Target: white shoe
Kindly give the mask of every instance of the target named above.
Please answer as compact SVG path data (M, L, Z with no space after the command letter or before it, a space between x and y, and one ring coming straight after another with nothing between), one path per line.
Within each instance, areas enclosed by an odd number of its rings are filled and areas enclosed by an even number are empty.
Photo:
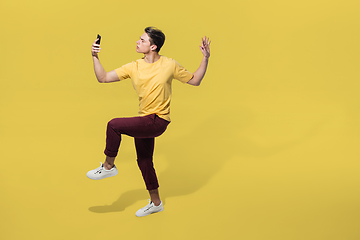
M94 180L99 180L105 178L114 176L118 174L118 171L115 165L114 166L112 169L108 170L107 170L104 168L102 163L100 162L101 166L97 168L88 172L87 173L87 177Z
M138 210L135 214L137 217L141 217L146 216L153 213L160 212L164 210L162 202L161 202L159 206L155 206L153 202L149 200L149 204L146 206Z

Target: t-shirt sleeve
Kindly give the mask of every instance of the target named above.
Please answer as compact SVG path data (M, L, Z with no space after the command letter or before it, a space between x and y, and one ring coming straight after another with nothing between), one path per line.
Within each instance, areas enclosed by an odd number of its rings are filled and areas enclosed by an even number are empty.
M186 83L192 79L194 74L188 71L182 66L177 62L174 59L175 64L174 77L174 79L176 79L182 82L182 83Z
M127 63L129 64L126 64L116 69L115 70L116 73L119 79L119 80L123 80L129 78L131 78L132 63Z

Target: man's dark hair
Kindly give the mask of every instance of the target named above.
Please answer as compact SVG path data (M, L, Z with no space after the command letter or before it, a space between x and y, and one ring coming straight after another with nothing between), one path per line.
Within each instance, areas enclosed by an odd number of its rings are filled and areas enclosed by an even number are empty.
M158 52L159 52L165 41L165 37L164 33L160 30L154 27L148 27L146 28L145 29L145 34L146 32L150 39L150 44L152 45L156 45L157 47L155 51Z

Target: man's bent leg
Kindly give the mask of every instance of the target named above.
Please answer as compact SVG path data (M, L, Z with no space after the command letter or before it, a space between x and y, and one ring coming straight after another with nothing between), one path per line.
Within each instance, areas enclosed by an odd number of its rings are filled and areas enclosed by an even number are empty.
M115 157L112 157L106 156L105 163L104 161L103 165L106 170L108 170L112 169L115 165L114 166Z
M156 137L160 135L165 131L167 126L169 122L160 118L154 114L146 116L141 117L123 118L116 118L109 121L107 128L106 148L104 152L106 156L112 157L116 157L117 155L121 140L121 135L123 134L137 138L151 138Z
M121 140L121 132L118 131L119 128L121 128L122 123L121 119L112 119L112 120L108 122L107 126L106 135L106 147L104 152L106 156L115 158L117 155Z

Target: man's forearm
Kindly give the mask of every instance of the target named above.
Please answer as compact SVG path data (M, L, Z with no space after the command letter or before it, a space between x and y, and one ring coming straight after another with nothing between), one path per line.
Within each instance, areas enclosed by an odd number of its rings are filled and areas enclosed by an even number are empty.
M194 75L193 77L189 82L190 84L195 86L199 86L201 82L205 75L207 69L209 58L207 57L203 57L203 58L198 69L192 74Z
M101 83L107 82L106 81L106 72L102 65L101 64L97 55L93 55L94 69L97 80Z

